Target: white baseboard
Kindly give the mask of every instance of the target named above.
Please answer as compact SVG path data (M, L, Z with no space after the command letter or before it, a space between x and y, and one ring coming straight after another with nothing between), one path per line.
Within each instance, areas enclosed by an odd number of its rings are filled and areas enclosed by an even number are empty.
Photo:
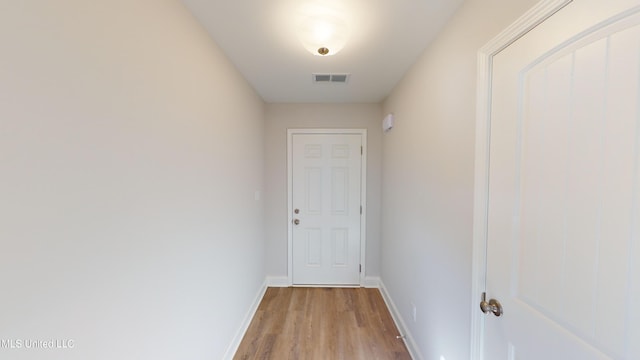
M266 281L267 286L270 287L287 287L291 286L289 283L288 277L284 276L285 277L267 276Z
M266 287L288 287L292 285L289 282L288 277L284 276L270 276L266 277ZM369 276L364 278L362 285L362 287L369 288L380 288L380 278L378 277Z
M244 336L249 327L251 322L266 291L267 287L267 282L265 281L260 288L250 308L246 314L240 327L233 338L231 343L228 347L223 358L225 360L232 360L236 352L237 351Z
M393 301L384 284L380 278L379 281L379 285L380 291L386 304L389 309L393 319L397 326L399 331L404 337L404 341L411 356L415 360L422 360L423 358L415 342L415 341Z
M364 278L364 280L362 286L366 288L379 288L380 286L380 278L378 277L368 276Z

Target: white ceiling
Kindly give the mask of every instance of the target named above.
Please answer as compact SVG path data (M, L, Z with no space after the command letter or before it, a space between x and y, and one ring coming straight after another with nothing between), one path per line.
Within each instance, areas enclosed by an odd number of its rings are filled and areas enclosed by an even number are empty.
M378 102L384 99L428 45L463 0L181 0L205 27L215 41L266 102L283 103L311 102L316 103L337 103ZM310 3L319 3L325 6L333 6L343 12L350 31L350 37L344 48L334 56L323 57L311 55L302 45L298 37L300 11ZM348 84L315 84L312 80L312 73L351 73Z

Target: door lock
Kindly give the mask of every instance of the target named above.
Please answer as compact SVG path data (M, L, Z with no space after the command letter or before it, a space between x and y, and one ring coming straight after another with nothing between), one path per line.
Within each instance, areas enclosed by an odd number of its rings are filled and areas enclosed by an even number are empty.
M300 224L300 220L298 219L294 219L293 222L294 225L298 225Z
M502 315L503 314L503 310L502 306L499 301L495 299L490 299L487 303L486 298L486 292L482 292L482 299L480 303L480 307L482 312L486 314L491 313L498 317Z

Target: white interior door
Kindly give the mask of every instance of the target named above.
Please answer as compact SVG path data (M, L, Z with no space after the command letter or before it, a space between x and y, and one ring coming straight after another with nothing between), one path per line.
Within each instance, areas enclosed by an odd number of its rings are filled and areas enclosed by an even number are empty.
M360 285L361 227L361 202L362 136L358 134L292 134L292 197L291 201L292 217L292 278L294 285Z
M488 208L487 295L500 301L505 312L500 318L489 314L485 320L484 359L640 359L640 125L640 2L636 0L575 0L494 57L493 75Z

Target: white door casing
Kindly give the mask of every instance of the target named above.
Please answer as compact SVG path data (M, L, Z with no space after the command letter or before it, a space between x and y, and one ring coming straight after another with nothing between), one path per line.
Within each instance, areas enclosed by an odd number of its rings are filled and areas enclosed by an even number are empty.
M640 2L630 0L582 0L571 3L529 32L510 31L516 42L503 36L504 46L485 58L489 75L484 83L489 85L488 102L479 107L476 199L474 241L473 359L640 359L640 313L634 305L640 303L640 196L639 150L640 44ZM482 316L478 310L479 296L486 282L487 295L501 301L505 312L502 317ZM539 16L537 23L531 16L519 25L534 26L564 4L558 1L546 1L531 13Z
M289 173L289 284L296 286L358 286L362 284L361 267L364 261L365 167L366 130L293 129L288 131Z

